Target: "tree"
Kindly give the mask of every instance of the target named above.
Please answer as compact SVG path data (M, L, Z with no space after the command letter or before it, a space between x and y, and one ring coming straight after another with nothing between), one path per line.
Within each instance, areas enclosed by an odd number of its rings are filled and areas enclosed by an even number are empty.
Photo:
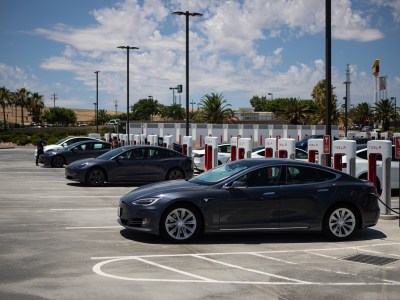
M198 115L199 121L210 123L221 123L226 120L233 116L233 111L230 107L231 105L227 103L222 94L216 94L212 93L211 95L205 94L201 99L199 106L200 110Z
M262 97L257 96L253 96L250 101L251 106L253 107L255 112L261 112L268 111L267 106L268 108L268 101L266 98L266 96L260 96Z
M77 117L74 111L70 109L63 108L57 107L53 107L55 108L50 108L43 113L42 118L48 123L58 123L64 126L67 126L71 124L75 124L77 121Z
M359 104L354 108L349 111L349 117L353 123L361 125L372 125L373 121L373 111L369 103L364 102Z
M390 127L390 121L395 118L395 108L394 101L389 99L382 99L376 103L374 109L373 107L374 115L374 119L376 122L380 122L382 123L383 131L388 131Z
M154 98L147 98L145 99L141 99L136 102L131 108L132 113L131 118L134 120L152 120L153 116L158 114L159 112L159 106L158 101L153 99Z
M24 108L26 107L29 95L30 95L30 92L24 88L20 88L22 89L17 90L16 97L16 105L21 107L21 126L24 127Z
M6 117L5 108L10 105L11 101L11 95L10 91L3 86L3 87L0 88L0 104L2 108L3 112L3 116L4 126L6 126Z
M316 109L313 114L311 122L318 124L325 124L326 120L326 112L328 109L328 104L325 98L326 96L326 82L324 78L318 82L314 88L311 95L314 100L316 105ZM337 98L334 92L335 87L331 86L332 93L332 97L330 102L331 108L331 124L336 125L340 124L340 114L337 108Z
M30 97L28 97L27 104L26 106L28 110L32 115L33 116L32 119L33 122L40 122L40 119L41 111L44 107L43 96L38 93L32 93Z
M295 125L300 124L305 124L307 120L307 117L310 112L310 107L309 107L307 102L304 102L295 98L291 98L286 100L280 108L275 113L276 116L283 119L291 124Z
M183 108L181 104L176 103L169 106L161 105L159 105L159 113L161 117L165 120L170 120L168 119L177 120L184 120L186 113L185 109Z

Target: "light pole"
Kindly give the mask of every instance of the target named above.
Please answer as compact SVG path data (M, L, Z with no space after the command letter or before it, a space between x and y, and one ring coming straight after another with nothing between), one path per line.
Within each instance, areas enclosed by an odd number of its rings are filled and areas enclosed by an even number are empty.
M190 103L192 106L192 115L193 113L193 105L197 103L192 100Z
M96 133L100 132L98 130L98 73L101 71L96 71L94 72L96 75L96 105L95 103L96 107L95 115L96 119Z
M395 104L395 108L394 121L394 126L395 128L394 130L396 133L397 129L397 106L396 99L397 101L396 97L391 97L392 102L394 99Z
M189 136L189 16L202 16L202 14L200 13L191 13L188 11L185 12L181 11L177 11L172 13L175 15L184 15L186 18L186 136Z
M345 134L345 138L347 138L347 134L348 122L348 107L347 98L346 96L344 97L343 98L345 102L345 108L344 106L345 110L344 123Z
M271 96L271 100L273 100L273 93L269 93L267 94Z
M173 91L173 100L172 104L175 104L176 103L175 98L175 90L178 88L176 87L170 87L169 89Z
M126 126L127 142L128 146L130 144L129 137L129 50L136 50L140 49L137 47L123 46L119 46L116 48L122 49L126 49L127 51L127 121Z

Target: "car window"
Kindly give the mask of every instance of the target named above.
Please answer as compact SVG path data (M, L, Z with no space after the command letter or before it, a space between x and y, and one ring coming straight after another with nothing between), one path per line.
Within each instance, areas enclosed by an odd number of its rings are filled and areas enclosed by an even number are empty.
M145 148L137 148L130 150L123 153L118 157L119 159L128 160L137 160L142 159L146 156L144 156L145 152Z
M192 182L203 185L210 185L215 184L221 181L226 178L233 176L238 173L248 168L249 167L245 165L240 161L236 161L238 162L233 162L229 164L224 164L220 166L203 173L190 180Z
M151 148L149 150L148 148L147 159L159 159L168 157L168 152L171 152L165 149Z
M218 152L225 153L229 153L231 152L231 148L230 150L231 146L229 145L222 145L224 146L219 146L218 148Z
M93 145L93 149L96 150L108 149L108 144L100 143L92 143Z
M260 156L265 157L265 148L264 150L256 153L256 154Z
M248 173L238 179L238 181L242 181L246 183L248 187L274 186L279 184L279 180L281 172L281 168L277 166L272 166L274 167L267 167L255 170Z
M309 167L297 166L291 166L287 168L287 184L300 184L320 182L334 179L336 176L335 174L314 168Z
M296 149L295 152L295 158L298 159L308 159L308 155L307 152L306 152Z

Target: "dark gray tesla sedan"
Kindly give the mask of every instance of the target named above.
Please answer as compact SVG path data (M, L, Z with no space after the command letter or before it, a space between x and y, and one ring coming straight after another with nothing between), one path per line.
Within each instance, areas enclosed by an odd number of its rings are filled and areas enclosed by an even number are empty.
M76 161L65 167L65 175L67 179L73 180L91 186L102 186L105 182L112 183L124 183L128 182L143 183L180 179L189 179L193 177L193 165L192 158L170 149L156 146L142 145L138 146L130 146L117 148L95 158Z
M121 198L119 205L119 223L128 229L162 235L166 239L176 242L189 242L202 232L243 231L294 231L298 230L321 231L331 240L344 240L349 238L356 230L376 225L380 214L375 188L371 183L363 181L342 172L315 164L287 159L245 159L222 165L187 181L182 180L146 185L132 191Z
M87 158L94 158L109 151L112 147L111 143L98 140L85 140L72 144L61 149L56 149L48 151L44 153L39 156L39 163L49 166L59 168L69 164L74 161Z

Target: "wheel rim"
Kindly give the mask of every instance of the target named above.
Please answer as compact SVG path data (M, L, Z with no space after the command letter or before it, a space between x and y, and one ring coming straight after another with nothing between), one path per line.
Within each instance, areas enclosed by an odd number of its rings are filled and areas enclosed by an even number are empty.
M356 225L356 220L355 216L351 210L346 208L339 208L334 211L331 215L329 219L329 227L331 232L336 236L341 238L349 236L354 230Z
M179 208L170 212L166 218L165 223L165 228L168 235L174 239L179 240L184 240L190 238L194 234L197 227L197 221L195 215L190 210L183 208Z
M178 170L174 170L170 171L168 178L169 180L182 179L183 177L182 172Z
M62 157L58 156L57 156L53 158L53 166L56 167L62 167L64 164L64 159Z
M104 181L104 175L102 171L100 170L92 170L89 174L89 181L91 185L98 185L103 183Z

